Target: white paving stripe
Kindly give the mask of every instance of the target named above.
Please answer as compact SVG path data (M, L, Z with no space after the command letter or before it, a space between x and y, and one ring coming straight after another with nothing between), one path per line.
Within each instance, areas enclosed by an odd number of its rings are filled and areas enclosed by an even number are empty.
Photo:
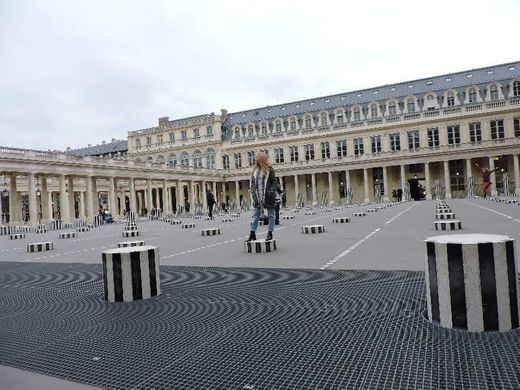
M481 208L496 214L507 218L512 220L518 223L520 223L520 220L515 218L514 217L500 212L481 205L465 200L463 200L463 202L471 205L477 207Z
M320 270L324 270L333 265L338 261L342 259L346 256L356 248L369 239L382 229L383 226L379 227L374 230L345 250L330 260L319 268ZM417 205L413 203L413 205L397 214L389 220L384 223L389 224L395 220L400 216L411 209Z

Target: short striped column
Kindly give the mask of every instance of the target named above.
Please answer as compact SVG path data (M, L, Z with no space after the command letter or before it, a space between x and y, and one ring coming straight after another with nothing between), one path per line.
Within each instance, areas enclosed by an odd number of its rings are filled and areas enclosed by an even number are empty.
M348 217L335 217L337 218L333 218L333 223L346 223L350 222L350 218Z
M306 210L305 215L316 215L316 212L314 211L307 211Z
M257 240L253 241L245 242L245 249L246 253L263 253L276 251L277 247L276 244L276 240L271 240L267 241L263 239L259 240Z
M38 234L42 234L47 233L47 228L45 227L43 228L39 228L35 230L35 233Z
M311 225L309 226L302 226L302 233L307 234L314 234L326 232L325 231L324 225Z
M111 302L131 302L137 300L143 300L160 294L160 284L159 251L158 247L150 246L136 246L113 249L102 252L104 295L106 301Z
M293 215L283 215L282 218L282 220L294 220L295 218L295 216Z
M182 224L182 221L181 220L171 219L170 222L171 225Z
M434 221L434 226L435 230L458 230L462 229L461 222L462 221L454 220L436 220L438 221Z
M435 218L435 219L442 220L455 219L455 213L447 212L444 212L440 213L436 213Z
M135 222L126 222L125 227L124 225L124 230L127 231L138 230L138 226L137 225Z
M221 228L209 228L205 229L202 229L202 236L208 236L219 235L221 234L220 229Z
M369 208L371 209L368 209L365 211L369 213L378 212L378 209L374 208Z
M364 212L354 212L352 215L352 216L357 217L362 217L366 216L366 213Z
M487 234L456 234L425 238L425 248L428 319L447 328L457 328L475 332L492 331L506 331L519 327L519 319L517 270L514 251L514 240L507 236Z
M10 240L25 239L25 233L13 233L15 234L10 234L9 237Z
M233 218L238 218L240 217L240 213L232 213L231 216Z
M94 224L87 224L86 226L91 229L93 229L95 227Z
M138 230L134 230L128 231L126 230L122 232L122 237L124 238L135 237L139 237L140 235L140 231Z
M0 226L0 235L6 235L10 234L10 227L8 226Z
M184 223L186 224L182 224L181 228L184 229L190 229L195 228L195 223Z
M118 244L118 248L130 247L139 246L143 246L145 245L145 241L143 240L136 240L138 241L133 241L119 242Z
M62 239L76 238L77 236L77 232L61 232L63 233L59 233L59 238Z
M62 225L64 229L71 229L75 227L75 224L73 223L65 223Z
M86 226L81 226L83 227L78 227L76 228L76 232L89 232L90 230L90 228Z
M60 220L52 220L51 223L51 228L54 230L61 230L63 227L62 221Z
M233 218L224 218L223 217L222 222L233 222Z
M40 243L31 243L27 245L27 252L39 252L51 250L53 249L53 242L44 242Z

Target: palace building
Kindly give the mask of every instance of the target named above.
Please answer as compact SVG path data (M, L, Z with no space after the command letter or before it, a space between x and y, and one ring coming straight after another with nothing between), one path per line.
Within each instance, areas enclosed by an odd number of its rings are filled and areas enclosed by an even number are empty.
M520 62L516 62L316 98L230 113L226 110L180 119L159 118L158 126L129 132L127 142L117 141L95 148L57 153L0 147L0 173L5 181L1 189L3 222L64 220L91 218L101 206L117 215L126 210L144 211L159 208L168 214L181 209L187 201L204 209L207 189L212 189L218 202L228 202L235 206L249 207L249 181L256 153L261 149L267 152L285 191L288 205L298 204L315 205L392 200L392 190L400 188L412 199L452 198L478 195L482 181L477 164L496 170L492 175L492 195L520 195Z

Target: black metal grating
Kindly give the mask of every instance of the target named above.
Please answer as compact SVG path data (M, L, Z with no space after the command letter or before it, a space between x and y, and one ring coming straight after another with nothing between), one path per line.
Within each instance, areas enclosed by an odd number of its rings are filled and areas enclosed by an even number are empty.
M440 328L423 319L425 289L423 273L403 271L317 271L313 270L161 267L162 295L148 300L130 303L106 303L102 300L103 290L100 265L0 263L0 364L7 365L111 389L152 388L201 389L327 389L352 388L375 389L429 389L450 388L465 389L520 388L520 331L478 334Z

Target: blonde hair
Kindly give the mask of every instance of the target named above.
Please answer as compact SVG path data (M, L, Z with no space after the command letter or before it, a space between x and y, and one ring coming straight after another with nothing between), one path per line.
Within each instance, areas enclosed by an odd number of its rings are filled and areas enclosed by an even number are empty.
M257 168L261 171L264 177L268 175L269 165L268 157L266 153L263 151L259 151L256 156L255 161L255 167L254 165L255 172Z

